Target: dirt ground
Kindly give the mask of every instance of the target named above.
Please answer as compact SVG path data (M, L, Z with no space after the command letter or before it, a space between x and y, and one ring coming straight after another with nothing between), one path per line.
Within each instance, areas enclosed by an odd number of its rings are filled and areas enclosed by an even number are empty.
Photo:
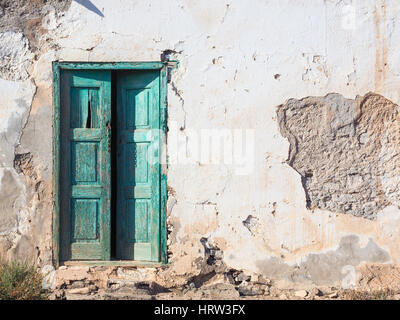
M150 283L124 282L117 285L111 285L106 289L98 288L94 285L84 286L77 283L70 288L60 289L53 291L50 296L50 299L83 300L311 300L400 300L400 291L388 289L374 290L369 291L363 290L347 290L330 287L313 288L307 290L279 289L267 284L259 284L249 283L236 286L232 284L222 282L203 286L198 288L188 286L177 288L162 288Z

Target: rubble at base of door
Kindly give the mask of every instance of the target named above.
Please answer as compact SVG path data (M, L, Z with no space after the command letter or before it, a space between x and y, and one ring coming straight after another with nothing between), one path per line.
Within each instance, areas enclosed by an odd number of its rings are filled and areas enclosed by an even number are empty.
M274 281L259 275L249 272L234 270L227 272L214 272L191 279L182 285L169 287L160 279L158 279L156 269L124 267L61 267L56 271L56 275L53 279L55 288L51 290L50 299L56 299L79 300L83 299L94 300L104 299L108 300L141 299L149 300L178 299L253 299L280 300L296 300L300 299L313 300L338 299L387 299L400 300L400 285L392 281L392 276L400 274L400 268L389 265L366 265L359 269L360 278L356 286L345 288L338 286L318 286L312 285L278 286Z

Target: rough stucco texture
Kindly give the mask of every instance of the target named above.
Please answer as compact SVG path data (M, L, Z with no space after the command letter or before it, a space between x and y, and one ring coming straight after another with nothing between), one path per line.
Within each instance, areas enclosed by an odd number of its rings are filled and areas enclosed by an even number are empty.
M19 1L11 0L0 0L0 30L4 30L4 29L16 31L21 31L30 26L28 21L35 19L41 19L45 10L51 7L57 11L62 11L67 10L71 3L71 0L17 0Z
M286 279L292 282L305 282L309 281L318 285L328 285L334 283L343 279L344 268L349 268L357 266L363 261L376 262L386 262L390 260L388 253L377 245L371 238L364 247L360 246L359 237L355 235L348 235L341 239L337 248L323 253L311 253L300 263L292 265L285 264L281 258L273 257L257 263L263 274L273 279L277 278Z
M20 1L0 0L0 76L2 79L15 80L26 80L29 76L29 71L32 66L33 60L38 57L34 56L41 48L44 42L50 40L42 37L45 32L42 26L44 18L48 18L49 13L60 14L70 6L71 0L66 1L54 0L38 0L30 1L24 0Z
M29 47L28 41L22 33L8 31L0 34L0 74L1 78L5 79L16 80L24 80L28 78L28 72L27 70L30 65L32 57L32 53L30 52Z
M0 0L0 65L0 225L0 256L26 258L27 253L40 265L52 271L52 138L53 113L52 96L52 61L116 62L121 61L159 61L162 53L171 53L171 60L179 60L179 67L171 70L168 88L168 135L166 153L170 161L167 172L169 197L167 208L169 265L153 271L170 286L187 283L188 279L210 273L207 263L215 260L226 268L261 273L278 279L330 283L343 280L342 268L348 265L357 268L362 263L400 263L400 212L398 206L397 155L396 106L376 94L350 101L338 95L329 95L324 98L301 98L309 96L322 97L332 91L351 98L373 91L399 104L400 98L400 51L399 2L395 0L332 0L230 1L160 0L22 1ZM194 155L196 142L202 129L254 130L254 152L245 152L249 170L246 175L236 174L237 167L225 163L211 164ZM355 26L348 26L345 8L354 4ZM279 108L277 120L276 107L291 98L295 98ZM323 198L328 192L332 192L332 200ZM286 163L289 147L291 167Z
M355 100L346 99L338 94L329 94L324 97L310 97L300 100L292 99L277 109L281 133L290 141L290 147L288 163L300 174L306 194L308 208L317 208L329 210L335 212L347 213L374 220L378 211L391 204L397 205L400 198L400 181L399 177L400 169L396 165L400 159L400 152L399 111L398 106L378 94L369 94Z

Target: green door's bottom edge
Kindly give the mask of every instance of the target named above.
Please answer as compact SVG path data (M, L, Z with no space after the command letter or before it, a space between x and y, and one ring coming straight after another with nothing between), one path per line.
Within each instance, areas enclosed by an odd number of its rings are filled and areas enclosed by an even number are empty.
M143 267L159 267L166 266L167 264L160 262L143 261L127 260L112 260L108 261L100 260L75 260L73 261L60 261L59 267L60 266L116 266Z

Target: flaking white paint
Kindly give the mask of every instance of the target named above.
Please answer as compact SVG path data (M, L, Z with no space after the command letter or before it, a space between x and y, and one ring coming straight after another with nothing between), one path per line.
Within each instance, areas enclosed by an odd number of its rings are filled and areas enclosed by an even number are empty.
M284 0L280 1L200 1L188 0L161 1L91 0L103 14L104 18L74 2L69 10L60 16L49 10L42 24L55 46L37 60L32 77L39 86L51 88L51 61L157 61L164 50L169 49L180 53L172 55L181 65L171 73L175 92L171 83L168 87L168 105L169 125L183 128L179 133L190 144L190 131L208 128L231 129L254 129L256 145L254 157L254 170L247 176L239 176L227 165L171 164L168 169L168 184L174 191L175 204L172 208L169 219L179 222L176 240L171 246L173 252L172 261L181 274L195 272L194 260L205 255L198 240L202 237L225 239L224 260L229 267L259 272L258 262L277 256L288 262L299 261L312 252L325 252L338 246L341 238L350 234L360 234L362 244L369 236L389 252L394 263L400 262L400 233L390 225L397 225L399 212L397 208L385 209L376 222L319 210L310 211L305 208L305 194L298 174L286 164L289 144L279 133L275 107L290 98L301 98L307 96L322 96L330 92L339 92L349 99L373 90L396 102L400 102L400 65L398 64L400 29L396 22L400 6L395 0L331 1ZM24 111L14 101L19 98L29 101L33 94L32 88L25 83L1 81L0 108L0 129L4 132L10 128L7 121L13 114L22 119ZM343 26L345 6L351 4L355 9L355 30ZM257 217L257 232L253 236L242 222L250 215ZM53 137L49 136L33 142L32 149L40 150L40 144L51 143ZM209 228L197 228L202 215L215 224L210 222ZM40 100L34 111L50 107L47 101L40 106ZM45 117L44 126L52 126L51 117ZM51 168L51 161L42 155L46 167ZM171 154L177 152L170 143L167 150ZM23 40L14 45L18 49L24 44ZM8 150L1 153L8 156L12 153ZM380 8L386 7L385 15Z

